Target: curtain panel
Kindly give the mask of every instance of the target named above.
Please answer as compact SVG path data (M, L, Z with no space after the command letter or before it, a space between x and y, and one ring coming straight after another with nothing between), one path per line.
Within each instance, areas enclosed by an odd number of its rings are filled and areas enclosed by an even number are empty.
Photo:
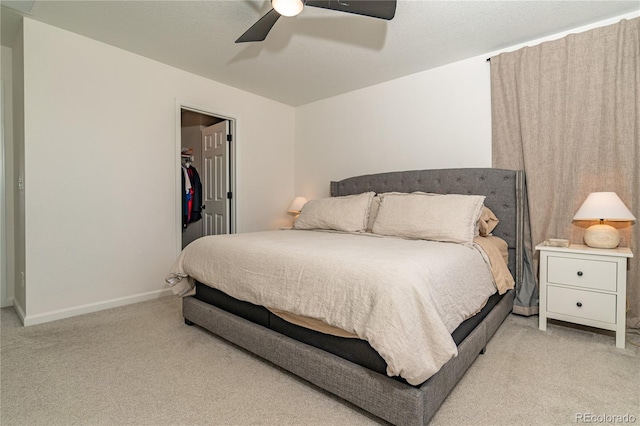
M591 224L571 221L573 216L590 192L615 191L636 217L640 219L640 17L533 46L491 57L492 135L492 165L498 168L524 169L526 176L530 239L527 243L527 253L537 272L537 262L533 247L548 238L565 238L576 244L583 244L583 232ZM627 327L640 328L640 253L638 249L640 238L640 224L618 223L622 236L621 246L629 246L635 255L628 263L627 304ZM532 314L537 312L537 298L536 283L525 282L516 299L515 313Z

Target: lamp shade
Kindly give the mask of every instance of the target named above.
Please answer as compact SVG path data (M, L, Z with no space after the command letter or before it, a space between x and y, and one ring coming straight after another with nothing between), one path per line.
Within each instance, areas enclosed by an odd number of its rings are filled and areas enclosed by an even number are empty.
M594 192L588 196L574 216L572 220L596 220L619 221L635 221L636 219L631 212L625 205L615 192Z
M300 213L300 212L305 203L306 205L307 199L304 197L296 197L291 204L288 209L288 212L293 213Z

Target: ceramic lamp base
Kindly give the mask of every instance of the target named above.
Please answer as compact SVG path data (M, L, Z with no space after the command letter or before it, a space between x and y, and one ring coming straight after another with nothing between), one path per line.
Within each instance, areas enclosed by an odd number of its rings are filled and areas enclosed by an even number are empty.
M585 231L584 240L587 246L595 248L616 248L620 242L620 235L617 229L609 225L603 224L597 224L591 226Z

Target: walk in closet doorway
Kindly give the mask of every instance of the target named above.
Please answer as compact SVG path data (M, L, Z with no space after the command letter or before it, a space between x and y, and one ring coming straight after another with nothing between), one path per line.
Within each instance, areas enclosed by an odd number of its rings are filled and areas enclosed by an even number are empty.
M183 248L194 240L206 235L226 234L235 232L235 201L234 197L235 145L234 136L236 123L233 119L216 115L197 109L180 106L180 132L179 136L180 166L179 204L180 208L181 248Z

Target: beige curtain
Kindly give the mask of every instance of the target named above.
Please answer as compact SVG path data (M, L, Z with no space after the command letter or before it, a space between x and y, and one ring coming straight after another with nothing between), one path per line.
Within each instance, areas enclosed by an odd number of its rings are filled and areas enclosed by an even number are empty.
M522 49L491 58L492 116L493 129L492 154L494 168L524 168L526 175L531 239L529 250L533 254L532 247L550 237L565 238L581 245L585 225L572 221L573 216L589 193L599 191L615 191L636 217L640 220L640 17ZM621 225L622 246L630 246L635 255L628 263L627 310L627 327L640 328L640 223ZM538 298L536 293L529 298L530 306L521 306L523 310L533 311Z

